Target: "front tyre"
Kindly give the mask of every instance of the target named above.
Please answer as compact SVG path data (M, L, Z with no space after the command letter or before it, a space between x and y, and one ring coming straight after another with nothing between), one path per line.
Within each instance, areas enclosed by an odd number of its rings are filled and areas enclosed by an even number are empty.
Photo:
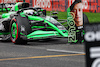
M21 36L20 33L20 28L18 27L21 27L17 25L19 24L15 21L17 20L12 20L11 27L10 31L11 29L10 33L11 31L11 41L15 44L27 44L27 41L23 40L20 36Z

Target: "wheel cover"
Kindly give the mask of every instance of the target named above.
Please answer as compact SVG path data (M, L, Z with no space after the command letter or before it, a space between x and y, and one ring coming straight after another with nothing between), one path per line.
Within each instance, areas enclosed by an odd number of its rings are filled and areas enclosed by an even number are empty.
M15 42L18 37L18 27L17 23L13 22L12 26L11 27L11 38L12 42Z

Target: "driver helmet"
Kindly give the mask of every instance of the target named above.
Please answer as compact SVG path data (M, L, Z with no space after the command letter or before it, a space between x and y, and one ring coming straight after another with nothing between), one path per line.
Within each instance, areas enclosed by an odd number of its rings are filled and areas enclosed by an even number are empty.
M35 15L36 13L36 11L32 10L25 10L24 13L28 15Z

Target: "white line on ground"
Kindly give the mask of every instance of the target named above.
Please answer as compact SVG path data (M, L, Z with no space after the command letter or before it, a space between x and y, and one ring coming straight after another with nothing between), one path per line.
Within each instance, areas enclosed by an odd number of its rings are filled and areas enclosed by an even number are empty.
M72 51L63 50L51 49L47 49L47 51L59 52L71 53L74 53L83 54L84 52Z
M1 41L3 39L1 38L0 38Z

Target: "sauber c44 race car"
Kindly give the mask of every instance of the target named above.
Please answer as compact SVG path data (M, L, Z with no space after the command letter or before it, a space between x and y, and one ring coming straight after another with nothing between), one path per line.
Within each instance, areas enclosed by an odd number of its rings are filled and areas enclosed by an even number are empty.
M53 37L53 38L58 37L68 37L68 32L63 25L54 18L50 16L47 16L46 14L46 10L38 7L29 7L29 3L23 2L19 2L15 4L8 13L3 13L0 17L0 40L6 40L11 39L12 42L16 44L26 44L29 40L40 39L45 39Z

